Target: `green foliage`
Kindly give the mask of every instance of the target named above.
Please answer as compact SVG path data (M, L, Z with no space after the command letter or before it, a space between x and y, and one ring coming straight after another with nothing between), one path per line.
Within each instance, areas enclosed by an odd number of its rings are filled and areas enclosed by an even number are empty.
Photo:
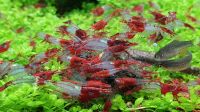
M143 101L144 99L145 98L142 97L138 98L135 100L134 107L138 107Z
M39 0L0 0L0 44L7 40L12 40L11 48L7 52L0 54L0 60L15 60L16 63L27 64L30 56L37 54L55 46L51 46L42 42L40 39L36 39L37 46L36 49L32 49L29 45L30 37L34 38L38 32L45 32L59 37L62 36L55 32L55 28L60 25L65 21L70 19L81 28L85 29L89 29L91 24L95 21L94 17L87 11L95 5L92 4L83 4L84 10L75 10L60 18L56 16L56 11L55 7L51 6L52 1L49 2L47 8L35 9L33 5ZM32 85L24 85L22 86L16 86L10 87L6 90L0 93L0 111L5 111L18 112L25 111L36 111L41 110L49 112L57 111L62 112L89 112L102 110L103 106L102 100L92 101L89 107L82 106L82 104L75 102L71 102L71 100L65 100L57 96L56 93L50 92L45 89ZM132 108L127 107L126 102L127 102L122 95L116 95L112 100L112 111L121 111L140 110L140 108L144 110L167 111L176 111L177 107L179 107L185 111L191 111L195 109L199 109L200 100L200 96L197 95L197 91L200 87L192 87L190 90L190 98L181 97L176 100L173 98L171 93L162 96L158 90L153 93L149 93L142 91L131 95L131 100L133 104ZM161 7L165 14L169 11L177 11L177 17L191 24L198 28L194 31L191 31L186 28L183 28L176 31L178 35L174 39L183 40L194 40L194 46L190 50L193 54L192 66L200 66L200 52L198 52L200 47L196 45L200 42L200 27L197 25L185 19L185 10L193 4L199 4L200 0L181 0L183 1L175 0L155 0ZM160 42L158 46L154 46L139 35L137 35L132 41L140 43L136 48L143 50L156 51L170 41L172 37L166 37L164 41ZM168 80L175 77L179 77L187 81L194 79L196 77L180 73L172 73L160 68L154 67L151 69L158 72L155 77L159 76L164 80ZM139 3L143 3L147 4L147 0L129 0L129 3L125 2L120 2L120 0L100 0L100 5L109 4L119 7L131 7ZM111 35L124 29L118 25L120 24L120 18L114 18L105 29ZM50 70L61 69L67 65L61 64L54 59L47 63L45 69ZM200 10L192 10L192 15L200 18ZM20 33L16 33L16 29L23 27L25 32ZM56 74L52 80L60 80ZM145 11L145 16L149 17L148 10ZM0 82L3 84L5 80ZM101 20L101 17L97 18ZM148 9L148 7L144 8Z
M3 111L7 110L8 111L20 111L24 110L29 111L37 111L39 108L46 111L50 110L51 111L60 111L64 109L65 100L58 98L57 95L50 93L46 92L48 91L41 90L35 86L34 87L30 85L24 85L19 87L20 86L12 87L8 88L8 89L0 94L1 101L0 110ZM14 92L12 95L11 93L14 91Z
M116 95L112 100L112 109L115 110L121 110L122 111L126 109L126 104L122 98L122 96L120 95Z

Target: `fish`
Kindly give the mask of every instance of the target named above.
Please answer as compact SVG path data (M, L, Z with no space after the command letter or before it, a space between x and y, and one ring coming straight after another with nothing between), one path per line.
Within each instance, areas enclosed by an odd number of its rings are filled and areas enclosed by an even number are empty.
M169 60L160 61L160 64L159 65L171 71L181 71L187 69L190 65L190 63L192 59L192 53L191 52L187 52L187 55L184 57L179 59Z
M165 60L173 57L179 54L185 50L186 50L186 48L191 46L193 45L192 41L181 41L175 40L173 41L164 47L159 50L159 51L155 53L155 58L159 60Z

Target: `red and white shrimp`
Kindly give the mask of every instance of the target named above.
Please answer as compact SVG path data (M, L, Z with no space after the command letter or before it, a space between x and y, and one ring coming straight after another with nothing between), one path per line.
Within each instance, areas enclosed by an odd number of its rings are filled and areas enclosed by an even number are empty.
M74 42L73 40L69 40L56 38L48 34L40 33L39 32L39 37L46 41L47 42L51 44L58 45L59 45L65 50L63 51L68 51L69 54L69 52L74 55L75 54L80 54L80 47L83 45L82 42Z
M127 20L125 18L125 22L128 26L132 32L143 32L145 30L145 26L146 22L144 18L140 16L133 16Z
M161 89L161 93L164 94L169 93L167 92L172 92L172 93L176 98L178 94L181 93L188 93L188 87L186 83L183 83L179 80L173 80L172 83L160 83Z
M119 12L117 10L107 16L105 17L103 18L105 19L102 19L93 24L91 27L93 30L98 31L104 29L108 23L112 18L113 17L119 14L116 14Z
M64 39L60 39L52 36L48 34L43 33L40 33L38 34L39 38L40 38L47 42L51 44L58 45L60 45L62 47L67 47L71 45L69 44L73 44L73 41Z
M53 75L55 72L56 71L46 71L42 72L39 72L32 75L36 78L36 83L39 85L44 85L46 81L51 80Z
M101 20L99 21L94 24L93 24L91 28L98 31L99 30L101 30L105 28L108 23L108 20Z
M11 62L2 61L0 64L0 78L4 77L6 75L12 76L17 78L18 77L24 76L28 74L29 74L26 70L24 66L18 64L14 64Z
M84 40L87 38L88 38L88 36L86 32L86 31L81 29L70 21L66 21L68 22L64 22L69 26L61 26L58 28L58 32L59 32L64 35L70 35L68 36L73 37L74 40L75 38L75 41L79 41Z
M154 25L150 24L146 24L145 27L145 31L142 33L146 36L148 36L149 40L154 42L158 42L158 41L162 40L165 35L165 33L169 34L170 35L174 35L175 33L171 30L165 27L161 26Z
M101 79L106 78L112 76L116 73L124 69L122 68L115 68L117 69L112 69L104 70L97 72L93 74L92 74L91 78L94 79Z
M58 91L60 91L62 93L68 94L69 96L76 97L79 101L84 102L90 101L92 99L98 98L105 94L110 94L111 92L111 86L108 84L104 83L100 81L94 80L89 80L91 81L87 81L85 84L77 85L79 84L75 84L71 82L57 82L53 84L59 87Z
M47 62L48 62L48 60L56 56L59 50L60 49L52 48L54 49L50 49L43 53L41 53L31 57L30 59L30 63L26 65L26 69L31 73L35 73L37 69L39 69L41 66L43 64Z
M31 58L30 61L30 62L35 63L37 63L40 62L38 63L48 60L48 58L52 58L53 57L58 53L59 49L55 48L51 49L50 49L43 53L38 54Z
M128 39L132 39L136 34L135 32L127 32L125 33L118 33L112 36L111 37L112 40L119 39L124 40Z
M182 26L190 28L192 30L194 30L194 27L187 23L185 23L181 21L176 18L176 12L169 12L168 16L166 16L162 14L161 13L156 11L152 11L151 13L154 17L154 20L158 23L163 24L161 25L166 25L166 29L167 28L171 30L173 30L175 26L176 27L182 27Z
M116 78L115 81L117 85L117 87L121 89L127 87L134 86L138 84L137 81L137 79L133 78L126 77L122 78Z
M165 83L158 81L153 82L153 81L150 82L145 85L145 87L152 89L160 89L161 93L164 94L169 93L167 92L172 92L172 93L174 97L178 97L179 94L181 94L188 98L189 96L189 87L191 86L200 85L200 81L199 79L192 81L187 82L189 83L184 83L184 82L178 79L173 79L172 81Z
M30 84L34 84L35 82L35 78L33 76L29 75L28 77L28 75L20 78L18 78L14 80L12 80L6 83L0 87L0 92L3 91L8 87L14 85L25 84L23 83Z

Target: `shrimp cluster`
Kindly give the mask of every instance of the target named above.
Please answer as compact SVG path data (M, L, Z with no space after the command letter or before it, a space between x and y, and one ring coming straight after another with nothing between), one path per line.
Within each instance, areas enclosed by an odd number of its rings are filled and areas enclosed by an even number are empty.
M155 72L146 70L151 64L132 58L128 51L139 43L128 41L131 39L137 34L144 34L149 39L154 42L158 42L162 40L166 34L171 35L175 35L174 26L179 25L187 27L194 30L192 26L177 19L175 12L169 12L169 15L164 15L156 11L149 12L153 15L153 22L144 18L143 16L144 4L139 5L135 6L130 10L126 9L117 9L110 5L95 8L91 12L96 16L101 16L107 11L111 13L103 19L91 25L91 29L86 31L86 30L80 28L71 21L64 22L64 25L58 27L57 31L63 36L66 35L71 39L57 38L49 34L46 34L42 32L37 35L38 38L52 45L58 46L61 48L54 48L38 54L31 57L28 64L24 66L12 62L0 61L0 77L2 78L8 75L14 76L16 80L9 81L0 87L1 92L11 85L14 85L24 83L35 83L39 86L46 85L52 85L56 87L56 91L62 94L66 98L74 97L81 102L87 102L100 97L105 99L106 103L105 102L104 112L108 112L111 105L110 97L117 93L123 93L127 95L145 88L151 88L150 86L154 85L160 89L163 95L171 91L175 97L180 93L188 93L188 87L190 85L179 80L174 80L168 83L164 83L158 80L154 80L152 76ZM192 58L191 52L187 52L188 55L185 58L177 60L167 60L178 54L181 49L188 47L193 44L187 40L187 42L173 41L173 42L164 47L157 52L153 58L160 65L167 68L177 68L173 71L185 70L188 66ZM127 27L127 32L120 32L110 37L106 36L104 30L110 20L117 16L121 17L122 21ZM43 65L53 58L55 58L60 62L69 64L65 69L56 71L45 70ZM0 46L0 54L9 49L10 42L9 40ZM52 77L54 74L58 74L62 77L60 81L52 81ZM150 6L153 9L160 9L157 4L150 2ZM200 85L200 80L195 80L193 85ZM132 11L138 13L133 16L130 14Z

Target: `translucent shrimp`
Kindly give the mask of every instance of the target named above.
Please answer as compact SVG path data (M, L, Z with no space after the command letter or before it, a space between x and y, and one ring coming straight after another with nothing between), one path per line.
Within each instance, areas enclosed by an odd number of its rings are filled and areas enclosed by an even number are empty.
M0 61L0 78L4 77L9 71L10 70L11 62L6 62L2 61L1 63Z
M86 40L84 43L83 47L81 48L85 49L98 51L102 51L108 48L107 41L109 40L105 39L88 39L90 40Z
M0 92L3 91L8 87L14 85L25 84L23 83L30 84L34 84L35 82L35 78L33 76L29 75L30 76L24 76L20 78L18 78L14 80L12 80L6 83L2 86L0 88Z
M56 82L55 85L59 87L61 89L61 93L62 92L66 93L71 96L78 97L81 93L81 87L82 86L78 85L68 82Z

